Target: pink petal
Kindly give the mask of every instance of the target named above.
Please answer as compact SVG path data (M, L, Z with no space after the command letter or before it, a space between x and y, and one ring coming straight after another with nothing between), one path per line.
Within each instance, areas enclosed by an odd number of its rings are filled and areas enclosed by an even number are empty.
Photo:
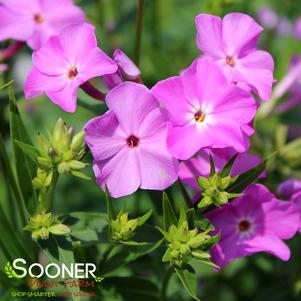
M130 149L125 147L121 150L114 156L112 158L105 161L95 162L96 167L93 169L97 171L96 172L97 180L99 184L104 190L104 185L106 184L110 193L112 197L116 198L131 194L135 192L141 184L141 180L139 168L139 161L138 161L136 149Z
M150 92L145 86L131 82L124 82L109 92L106 97L106 102L109 108L114 111L119 122L121 126L128 135L137 134L138 131L143 121L150 112L159 107L155 99Z
M207 103L206 102L205 113L211 116L218 122L223 122L232 124L237 126L241 126L247 124L253 120L255 116L257 109L257 105L253 96L249 93L242 89L232 85L229 85L222 89L216 89L216 93L212 94L210 100L215 100Z
M9 9L13 11L26 13L30 12L39 11L41 8L40 4L40 0L21 1L19 0L1 0L0 3Z
M93 48L97 47L96 37L94 33L95 27L89 24L85 23L83 24L73 25L69 26L62 30L59 36L60 43L66 58L71 65L81 65L82 63Z
M264 51L255 51L244 57L240 59L236 67L238 79L233 78L236 81L243 81L247 83L255 93L257 93L260 98L265 101L269 100L271 96L272 86L274 82L273 76L274 64L273 59L270 54Z
M279 238L276 236L263 235L265 236L256 236L247 242L248 247L246 248L246 252L251 255L252 254L259 252L266 252L271 254L279 258L284 261L285 261L289 260L290 256L290 250L286 244Z
M56 92L53 92L48 90L46 91L46 95L56 104L61 107L64 111L72 113L75 112L76 108L76 104L78 87L74 81L69 80L64 87L64 88Z
M13 39L21 41L25 41L34 34L34 23L33 19L28 17L27 15L23 15L19 14L17 15L13 12L2 6L0 6L0 29L1 27L0 34L0 42L9 39Z
M287 202L276 200L273 202L268 202L262 204L263 211L266 213L266 217L264 221L265 225L265 230L267 234L275 235L282 239L289 239L293 237L297 232L300 221L300 211L296 204L292 202Z
M137 66L134 63L122 50L118 49L117 48L114 52L113 56L123 74L125 75L127 79L132 80L134 80L140 77L141 73Z
M172 157L169 153L166 148L166 144L165 140L166 134L166 130L162 129L157 135L142 141L139 149L138 156L139 163L141 175L141 188L146 189L164 190L174 183L177 179L178 164L177 160Z
M29 73L25 82L24 87L24 91L26 99L30 99L38 96L42 94L47 91L54 92L58 91L64 88L67 83L66 78L63 76L48 76L39 71L37 68L33 67Z
M198 34L197 35L197 44L199 49L205 54L213 57L218 58L224 57L224 46L222 36L222 22L221 18L207 14L201 14L196 17L196 26Z
M230 13L223 18L223 40L225 44L226 48L227 55L232 55L236 54L239 56L243 56L250 52L255 50L260 33L264 30L264 29L249 16L245 14L241 13Z
M33 53L33 63L36 68L40 71L48 75L61 75L65 74L68 67L68 61L64 58L63 51L59 42L59 38L55 36L50 38L43 47Z
M211 102L212 96L216 91L217 89L221 89L228 84L226 79L219 67L212 61L204 58L200 58L195 60L191 66L183 72L181 74L181 79L183 84L184 90L185 95L191 104L195 107L199 106L200 103Z
M151 90L152 93L163 106L167 109L169 118L174 124L179 125L184 125L190 119L193 108L187 101L185 96L182 82L180 77L172 77L165 80L158 82Z
M198 152L202 148L208 147L212 145L212 136L216 134L211 132L211 129L205 125L199 126L195 124L187 124L183 126L175 126L169 125L168 128L167 145L168 149L173 156L177 158L182 160L186 160L190 158Z
M88 145L93 156L94 160L98 161L106 159L113 156L119 151L126 145L126 137L121 137L121 135L118 135L118 122L115 115L112 111L109 111L102 116L97 117L89 121L84 127L86 132L85 141Z
M82 77L88 80L89 79L97 76L101 76L105 74L111 74L117 71L118 67L116 63L102 51L98 48L93 48L95 49L92 49L84 60L81 67L80 72Z

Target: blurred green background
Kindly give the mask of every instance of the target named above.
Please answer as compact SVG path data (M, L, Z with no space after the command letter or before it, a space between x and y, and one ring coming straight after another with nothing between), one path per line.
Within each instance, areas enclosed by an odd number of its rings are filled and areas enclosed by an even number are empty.
M253 0L148 0L145 4L140 67L145 84L150 87L158 81L167 77L177 75L179 71L189 66L200 53L195 44L196 34L194 19L197 14L206 12L222 16L235 11L247 13L258 20L258 10L264 6L270 7L279 17L285 18L293 24L301 13L301 0L279 0L275 1ZM206 301L288 301L301 300L301 238L298 234L289 244L292 251L292 258L287 264L267 254L260 254L236 261L219 273L198 264L193 265L199 276L199 295ZM30 50L26 49L10 62L13 68L1 78L2 84L11 78L15 79L19 106L25 122L34 140L37 133L52 129L58 117L62 117L67 123L79 130L91 118L101 114L106 110L105 105L97 102L80 91L78 111L73 115L64 112L44 96L32 101L23 100L22 84L26 72L30 66ZM76 2L85 10L90 22L96 26L99 46L111 56L115 48L120 48L133 58L134 56L136 17L136 0L84 0ZM63 213L74 211L105 211L104 195L95 183L68 176L61 176L55 196L54 212ZM252 152L264 157L276 150L275 141L280 128L294 129L287 139L297 138L300 134L301 124L301 108L297 106L294 110L281 114L270 116L267 120L256 123L257 132L253 139ZM269 51L276 61L275 77L278 81L285 75L292 55L301 52L301 41L296 40L290 33L282 34L276 29L265 29L260 41L260 48ZM140 191L132 196L115 201L117 208L125 204L134 217L152 207L155 212L153 220L160 219L161 209L161 193ZM273 163L264 184L274 190L278 183L288 177L300 177L300 163L290 159L278 157ZM134 274L149 277L158 284L161 280L160 271L162 267L157 253L142 258L119 271L119 275L126 274ZM0 128L6 138L9 134L7 105L7 97L4 90L0 96ZM169 292L171 301L190 300L185 291L173 276ZM5 188L5 175L2 169L0 175L0 200L11 197ZM169 193L178 204L181 198L177 185ZM93 176L91 169L87 167L86 172ZM10 211L15 208L4 208ZM91 162L89 155L87 161ZM7 143L9 149L11 144Z

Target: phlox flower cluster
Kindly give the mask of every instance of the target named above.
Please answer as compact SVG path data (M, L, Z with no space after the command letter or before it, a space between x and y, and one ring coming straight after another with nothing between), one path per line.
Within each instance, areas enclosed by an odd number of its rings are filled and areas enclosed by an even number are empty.
M197 176L209 177L211 156L219 173L233 155L238 154L229 176L237 176L260 163L261 159L249 153L250 139L254 132L253 123L256 113L262 102L269 101L274 81L274 60L268 52L258 49L258 41L263 29L254 19L244 13L230 13L222 18L207 14L196 15L196 44L201 53L186 68L173 76L162 80L149 89L142 83L140 70L125 53L117 49L111 58L98 47L93 25L87 23L83 12L70 0L0 0L0 40L13 39L26 42L34 51L32 56L33 64L26 81L24 89L26 98L30 99L45 94L66 112L76 112L77 90L87 85L89 80L101 76L108 90L104 99L108 109L106 113L89 121L84 127L86 133L85 141L94 159L93 168L97 182L103 190L107 187L111 196L117 198L132 194L138 189L165 190L178 180L191 187L195 193L194 201L198 201L202 193L195 180ZM215 227L215 233L221 233L221 241L211 250L213 261L221 268L236 258L259 252L267 252L287 261L291 252L282 240L291 239L300 228L301 190L288 193L290 201L280 201L264 186L255 184L246 188L243 194L227 204L208 212L206 216ZM281 191L292 189L282 186Z

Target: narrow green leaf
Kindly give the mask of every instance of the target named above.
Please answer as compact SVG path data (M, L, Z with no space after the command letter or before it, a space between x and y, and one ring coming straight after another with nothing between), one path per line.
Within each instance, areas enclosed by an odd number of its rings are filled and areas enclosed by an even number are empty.
M213 176L216 172L216 170L214 162L212 157L210 153L210 176Z
M0 135L0 160L2 167L3 165L3 170L5 170L9 185L10 185L10 189L14 197L16 204L21 220L22 227L26 225L28 216L25 205L23 197L18 186L11 167L10 162L5 146L4 141L1 134Z
M14 80L13 80L9 81L9 82L5 84L0 87L0 91L5 88L13 84Z
M141 226L150 218L152 214L152 210L149 210L147 213L142 216L138 218L138 225Z
M230 173L234 163L238 155L239 154L235 154L227 163L224 167L220 173L221 177L227 177Z
M187 221L189 226L189 229L193 229L195 226L195 209L193 208L189 208L191 209L186 210Z
M82 179L90 181L91 179L92 178L83 173L78 171L72 170L71 169L71 173L72 175Z
M172 205L166 193L164 191L163 193L163 198L162 196L163 206L163 210L164 228L165 230L169 230L167 229L172 225L177 225L178 221L176 216Z
M246 187L252 183L263 173L266 168L267 164L267 162L273 159L275 155L275 153L258 165L251 169L238 176L237 180L231 185L229 187L226 192L233 193L241 193Z
M17 140L23 143L28 145L33 146L32 142L23 121L17 106L16 99L13 90L12 85L9 88L9 99L10 121L10 130L11 140L13 148L14 160L15 160L17 176L21 192L24 198L25 204L29 212L32 214L36 206L37 201L32 185L32 179L36 174L36 164L26 156L20 148L15 141Z
M36 162L36 159L39 155L39 151L34 147L28 144L26 144L18 140L15 140L16 145L31 159L35 162Z
M105 193L107 208L107 213L109 221L117 219L116 218L116 216L115 211L113 206L111 197L108 190L107 186L105 184Z
M191 266L190 265L186 265L182 268L175 268L176 273L180 280L183 286L189 295L195 300L199 301L201 300L197 297L196 290L197 278L195 272Z

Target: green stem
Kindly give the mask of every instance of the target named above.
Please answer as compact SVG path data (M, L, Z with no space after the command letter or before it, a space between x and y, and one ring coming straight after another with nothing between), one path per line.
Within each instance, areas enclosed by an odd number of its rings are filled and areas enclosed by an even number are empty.
M116 244L112 244L112 242L105 251L103 255L103 257L99 265L99 269L101 274L105 273L104 272L104 268L107 261L111 253L114 249L116 246Z
M53 171L52 180L49 188L47 193L44 205L44 209L46 213L50 208L52 204L53 199L55 190L59 175L57 170Z
M170 266L165 275L163 281L161 291L161 299L162 301L167 300L167 291L168 287L171 277L173 274L174 270L172 266Z
M139 67L140 61L141 43L142 32L143 22L144 3L144 0L136 0L138 1L137 6L137 12L136 31L135 50L134 60L137 66Z

